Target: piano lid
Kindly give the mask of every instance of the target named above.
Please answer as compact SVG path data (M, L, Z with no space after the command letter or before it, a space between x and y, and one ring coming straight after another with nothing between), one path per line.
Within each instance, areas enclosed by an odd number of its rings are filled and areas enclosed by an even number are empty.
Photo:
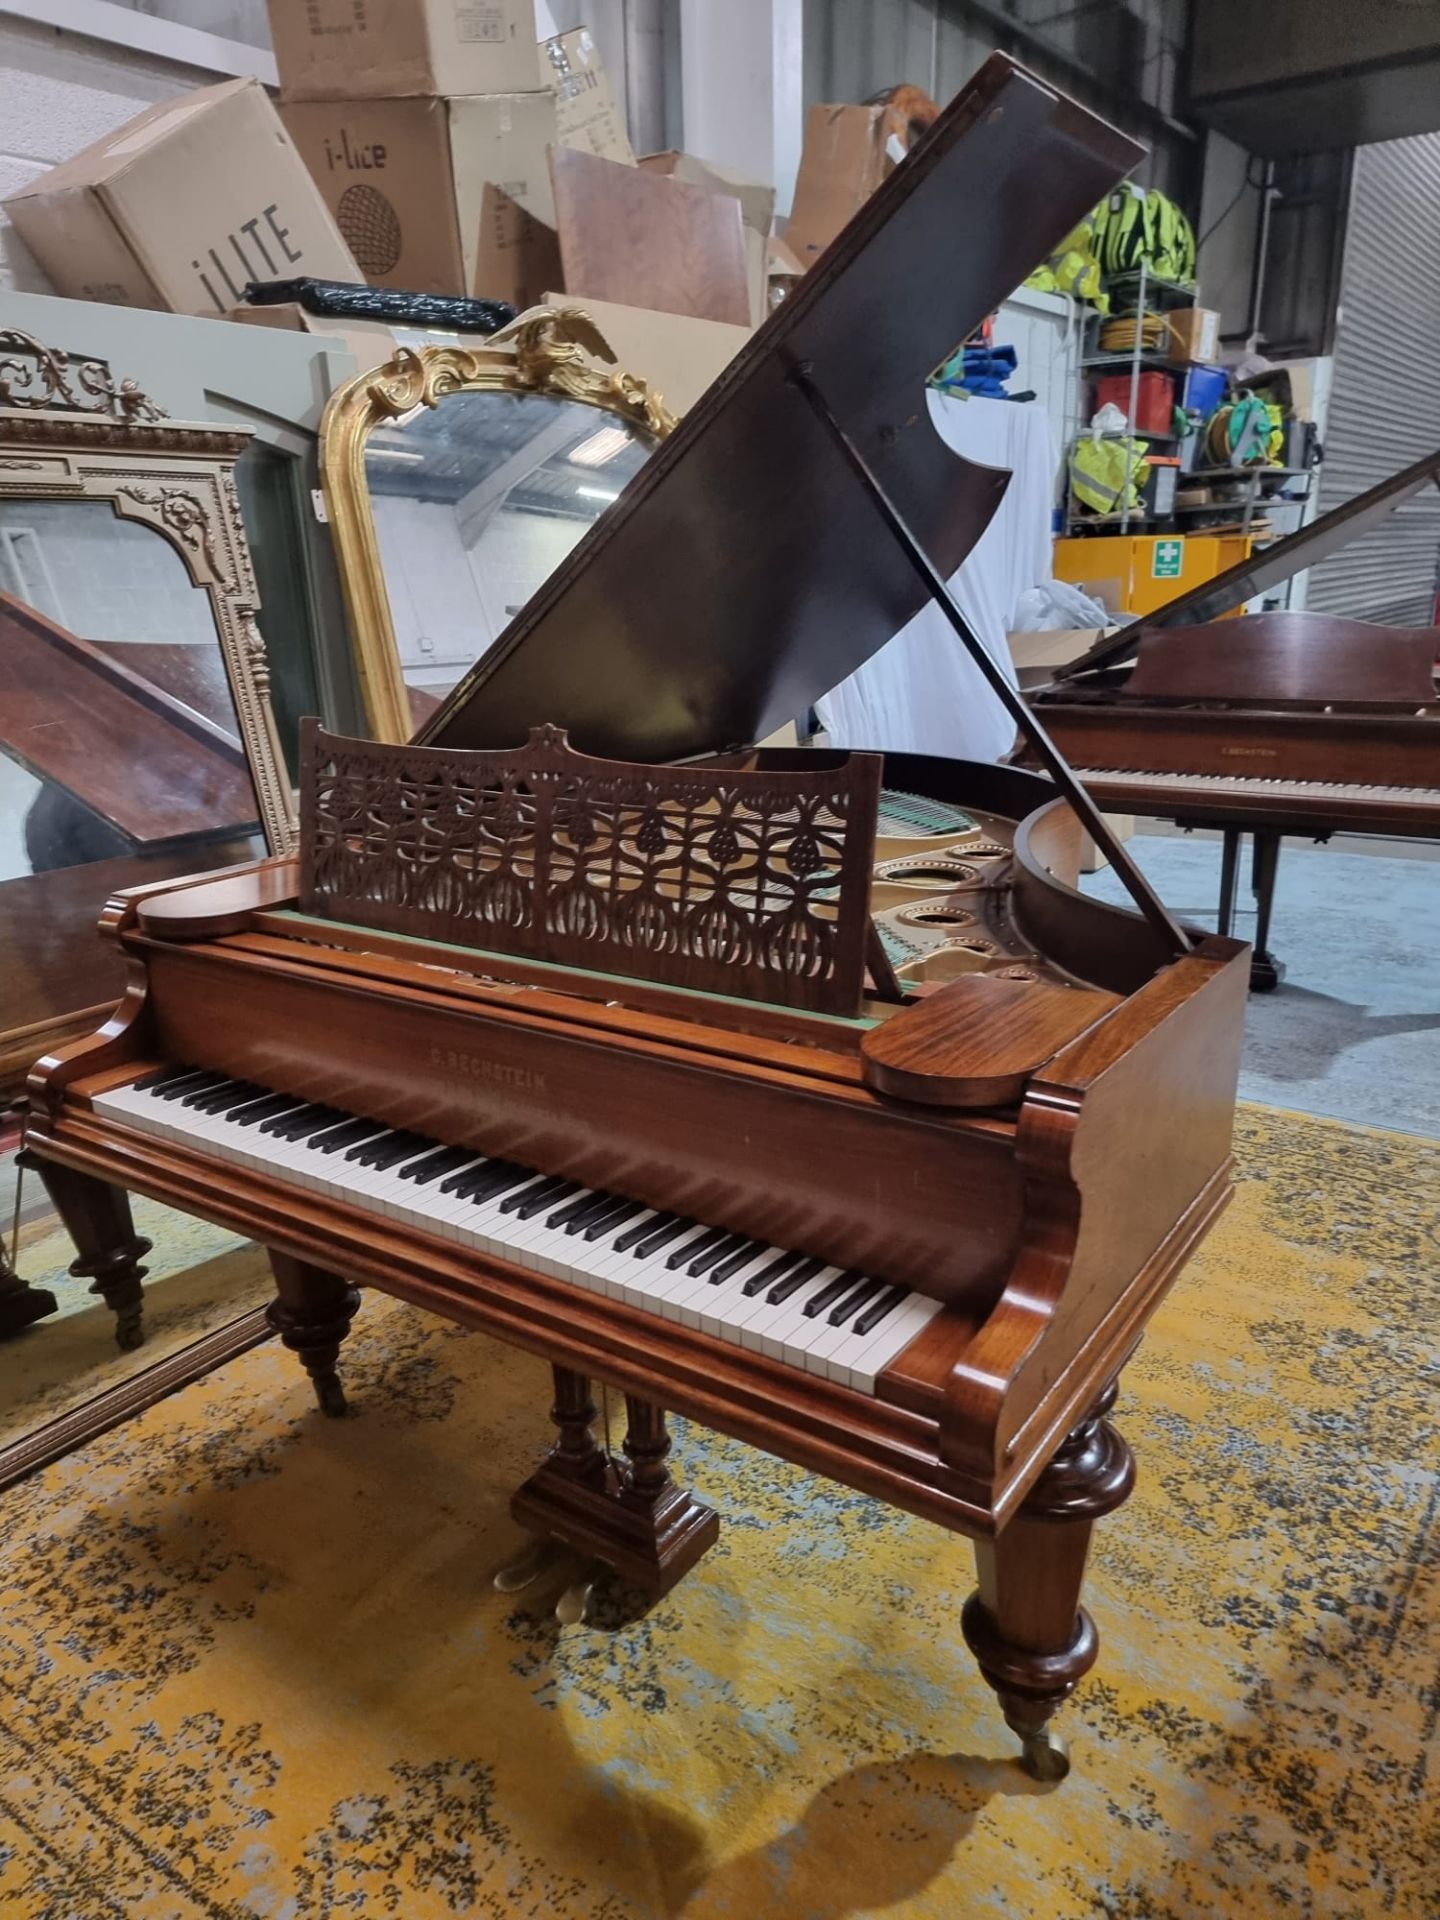
M623 760L665 761L755 742L807 709L893 637L925 603L924 588L789 372L801 362L948 579L985 528L1009 476L955 457L931 427L924 387L929 372L1013 290L1144 152L1142 148L1002 55L992 56L925 136L423 728L418 738L431 747L517 747L537 723L559 724L584 753Z
M1436 451L1289 536L1261 549L1242 562L1097 641L1087 652L1055 670L1054 681L1062 682L1103 667L1119 665L1135 654L1144 635L1157 629L1202 625L1335 553L1376 526L1433 480L1440 484L1440 451Z

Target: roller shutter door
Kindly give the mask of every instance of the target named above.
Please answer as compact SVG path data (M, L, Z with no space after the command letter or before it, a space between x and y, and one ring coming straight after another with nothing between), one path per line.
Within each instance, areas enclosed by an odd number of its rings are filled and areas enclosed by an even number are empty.
M1440 445L1440 134L1357 148L1342 270L1341 297L1319 510L1329 512ZM1431 623L1440 558L1440 490L1432 487L1396 511L1379 527L1310 572L1306 604L1311 609L1401 626Z

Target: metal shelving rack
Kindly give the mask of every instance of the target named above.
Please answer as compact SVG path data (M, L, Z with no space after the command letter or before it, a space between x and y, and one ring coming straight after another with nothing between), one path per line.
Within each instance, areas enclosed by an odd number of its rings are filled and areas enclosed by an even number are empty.
M1167 354L1143 350L1143 320L1152 297L1162 311L1195 301L1195 288L1151 274L1145 261L1136 270L1107 277L1107 288L1125 294L1134 287L1135 341L1130 351L1083 353L1078 366L1082 389L1088 375L1097 371L1130 369L1127 418L1132 424L1137 417L1140 375L1146 368L1184 373L1189 364L1176 361ZM1073 487L1069 476L1067 455L1066 530L1071 533L1077 526L1116 525L1121 534L1127 533L1132 523L1141 526L1153 524L1153 518L1130 508L1129 493L1134 467L1127 461L1122 510L1108 514L1078 514L1073 509ZM1144 432L1132 426L1099 437L1143 439L1147 444L1180 445L1177 435ZM1084 414L1083 393L1079 413Z

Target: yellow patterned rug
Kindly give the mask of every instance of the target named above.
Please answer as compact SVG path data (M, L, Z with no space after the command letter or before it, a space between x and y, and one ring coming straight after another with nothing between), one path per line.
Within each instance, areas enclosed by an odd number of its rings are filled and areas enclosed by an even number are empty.
M1118 1415L1141 1464L1137 1494L1101 1528L1088 1597L1103 1639L1099 1666L1062 1715L1076 1767L1059 1787L1031 1782L957 1632L971 1571L964 1542L691 1426L679 1436L679 1471L722 1510L722 1541L668 1600L641 1618L614 1596L600 1626L562 1627L491 1590L489 1573L517 1544L505 1502L547 1438L545 1370L481 1338L372 1298L347 1348L354 1417L324 1422L289 1355L266 1345L6 1496L0 1585L0 1914L42 1920L842 1920L1018 1920L1434 1920L1440 1913L1436 1781L1440 1601L1435 1376L1440 1149L1424 1141L1251 1109L1241 1114L1239 1199L1129 1369Z

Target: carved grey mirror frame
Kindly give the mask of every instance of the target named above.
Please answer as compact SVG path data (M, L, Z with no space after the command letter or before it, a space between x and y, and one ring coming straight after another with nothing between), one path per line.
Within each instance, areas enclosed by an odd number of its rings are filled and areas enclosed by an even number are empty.
M293 797L273 717L266 648L257 623L258 596L234 478L234 467L250 440L245 431L171 421L128 381L115 382L103 362L82 360L13 329L0 329L0 498L108 500L119 517L154 527L177 552L192 583L208 594L235 707L236 722L256 791L259 820L272 853L292 851L296 834Z

